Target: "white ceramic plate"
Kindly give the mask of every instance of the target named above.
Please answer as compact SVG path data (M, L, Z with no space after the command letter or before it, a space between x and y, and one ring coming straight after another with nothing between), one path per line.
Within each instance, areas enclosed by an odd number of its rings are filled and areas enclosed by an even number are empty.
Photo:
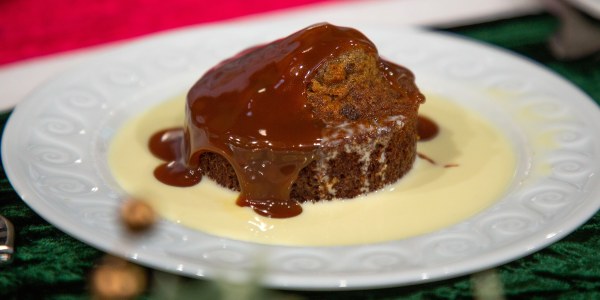
M392 30L380 28L361 28L378 46L382 55L413 70L420 86L426 93L436 93L477 111L502 128L514 142L519 158L515 179L508 192L489 209L459 224L428 234L408 239L368 245L339 247L287 247L260 245L216 237L163 220L149 236L132 238L118 226L117 211L124 195L112 178L106 162L107 148L113 135L125 121L145 109L172 96L183 93L207 68L244 48L289 34L300 28L282 25L278 26L217 27L206 30L189 30L161 36L107 55L96 64L86 66L59 77L39 89L15 109L5 130L2 146L3 162L10 181L27 204L54 225L86 243L145 265L183 275L211 278L222 277L240 280L256 274L264 285L277 288L304 289L370 288L411 284L457 276L496 266L529 254L558 240L576 228L596 212L600 204L600 184L598 176L600 156L600 114L597 106L585 95L559 77L528 61L497 49L451 36L415 30Z

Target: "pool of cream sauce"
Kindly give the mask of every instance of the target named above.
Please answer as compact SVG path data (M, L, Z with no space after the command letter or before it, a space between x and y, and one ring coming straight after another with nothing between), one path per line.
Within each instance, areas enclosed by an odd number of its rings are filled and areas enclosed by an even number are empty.
M427 95L427 103L421 106L420 114L435 120L441 129L439 134L434 140L418 143L418 152L434 160L436 165L418 157L412 170L399 181L380 190L357 198L303 204L303 213L296 217L284 219L273 219L257 215L249 208L243 208L235 205L237 193L221 187L206 177L196 186L183 188L164 185L154 178L153 171L161 162L148 151L147 144L150 136L158 130L182 125L184 114L184 96L177 97L152 108L127 122L114 137L109 150L109 165L116 180L130 196L149 202L162 217L173 222L214 235L238 240L268 244L300 246L319 246L352 245L381 242L401 239L435 231L467 219L489 207L505 193L515 173L516 159L512 145L503 133L477 114L439 96Z

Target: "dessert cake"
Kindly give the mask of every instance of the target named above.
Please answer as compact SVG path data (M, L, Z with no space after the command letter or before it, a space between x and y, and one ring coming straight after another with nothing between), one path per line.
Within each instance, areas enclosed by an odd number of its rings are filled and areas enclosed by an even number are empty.
M380 58L373 43L357 30L324 23L311 26L282 39L246 50L211 69L196 82L187 95L185 123L183 129L168 130L158 133L151 143L151 151L167 162L155 169L155 177L170 185L187 186L197 183L203 175L230 189L241 191L237 204L252 207L258 214L279 218L294 216L302 212L300 202L329 200L335 198L351 198L380 188L399 179L411 169L416 153L418 107L425 100L415 84L413 74L407 69Z

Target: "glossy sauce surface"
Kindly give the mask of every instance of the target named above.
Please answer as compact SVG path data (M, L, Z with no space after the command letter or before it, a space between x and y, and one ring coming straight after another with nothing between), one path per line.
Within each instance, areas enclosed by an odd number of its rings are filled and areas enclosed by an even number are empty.
M417 134L419 137L419 141L426 141L430 140L434 138L438 135L439 131L439 127L434 120L427 117L420 115L417 120Z
M168 155L157 156L165 161L154 172L157 179L166 184L183 187L194 185L200 181L199 157L202 153L213 152L222 155L234 168L242 191L237 200L237 205L251 207L260 215L278 218L294 217L302 212L302 206L290 198L291 188L301 169L314 160L315 149L320 146L327 124L322 120L314 118L306 99L306 86L320 65L326 60L355 49L376 54L377 50L371 41L355 29L334 26L330 24L317 24L272 43L249 49L223 62L207 72L191 89L187 96L186 117L182 132L172 132L183 143L181 147L150 142L150 147L162 149L152 152L173 151ZM410 72L406 68L381 60L379 67L393 89L400 91L407 88L400 78ZM172 140L160 138L161 132L152 140L172 144Z

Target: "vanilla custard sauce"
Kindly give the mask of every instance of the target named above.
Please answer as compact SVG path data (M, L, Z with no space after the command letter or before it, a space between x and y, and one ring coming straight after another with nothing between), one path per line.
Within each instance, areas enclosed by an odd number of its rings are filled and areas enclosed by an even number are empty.
M295 217L281 219L259 216L251 208L235 205L238 193L221 187L206 177L197 185L190 187L174 187L160 183L153 175L154 168L162 161L153 156L148 149L148 141L151 135L164 128L181 127L184 117L184 96L163 103L130 120L114 137L109 152L109 164L114 177L124 190L133 197L149 202L161 216L168 220L214 235L239 240L268 244L303 246L318 246L351 245L389 241L431 232L462 221L484 210L500 198L507 189L515 172L516 164L515 151L505 135L482 117L450 101L434 95L427 95L427 101L420 109L420 114L434 120L440 128L439 134L432 140L418 143L417 152L428 159L417 158L412 170L399 181L380 190L354 199L326 201L302 204L303 213Z

